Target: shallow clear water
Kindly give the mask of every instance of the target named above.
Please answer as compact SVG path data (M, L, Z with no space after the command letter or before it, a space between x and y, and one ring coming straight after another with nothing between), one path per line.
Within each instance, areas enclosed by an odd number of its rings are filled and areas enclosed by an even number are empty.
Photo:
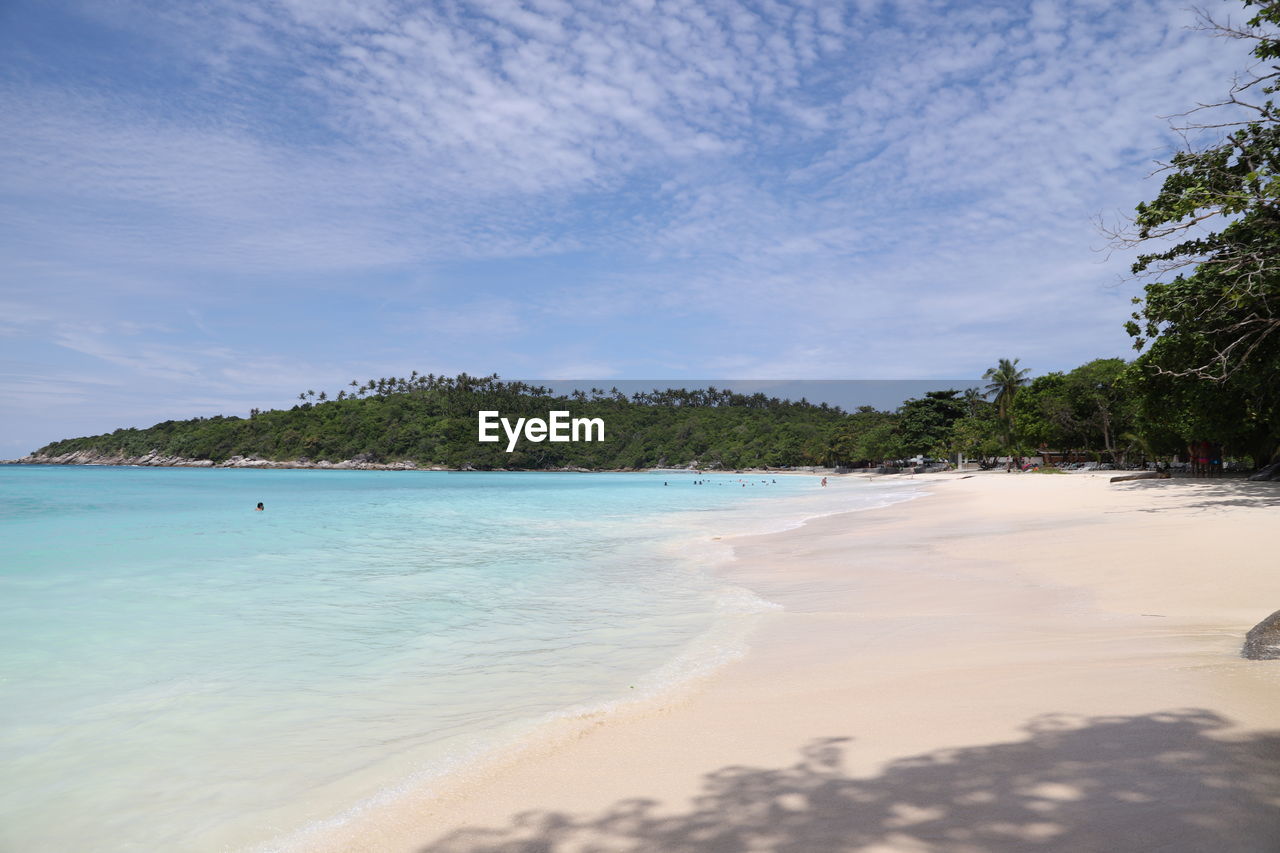
M655 691L738 652L741 622L771 605L715 578L705 569L724 554L710 536L782 528L810 516L902 499L910 493L843 479L824 490L810 477L712 476L700 487L689 474L604 474L284 471L0 466L0 850L224 850L267 846L403 785L428 779L554 715Z

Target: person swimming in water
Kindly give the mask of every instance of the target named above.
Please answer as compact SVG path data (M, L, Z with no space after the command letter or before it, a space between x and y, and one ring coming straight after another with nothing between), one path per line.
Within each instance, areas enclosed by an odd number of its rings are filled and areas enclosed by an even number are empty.
M256 506L256 510L254 511L264 511L265 507L263 502L258 502Z

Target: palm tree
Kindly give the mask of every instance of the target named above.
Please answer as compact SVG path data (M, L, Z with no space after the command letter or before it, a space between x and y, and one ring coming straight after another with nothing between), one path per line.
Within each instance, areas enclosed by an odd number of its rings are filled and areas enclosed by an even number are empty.
M1028 383L1028 369L1019 370L1017 366L1019 359L1010 360L1001 358L996 366L987 370L983 377L988 383L985 389L987 395L994 394L998 417L1004 427L1004 444L1012 452L1014 441L1012 423L1012 404L1019 389Z
M1014 398L1019 388L1028 384L1028 369L1016 369L1020 359L1000 359L997 366L987 370L983 377L988 383L985 389L986 395L996 394L994 399L1000 419L1007 421Z

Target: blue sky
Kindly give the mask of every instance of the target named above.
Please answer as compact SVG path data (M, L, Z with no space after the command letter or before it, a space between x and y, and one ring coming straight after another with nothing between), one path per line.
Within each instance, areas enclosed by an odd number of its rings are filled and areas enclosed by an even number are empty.
M1125 279L1128 257L1108 254L1094 218L1116 219L1157 190L1152 165L1178 142L1162 117L1217 98L1246 63L1245 46L1189 30L1194 15L1180 2L772 2L629 0L445 0L429 3L340 0L227 0L196 3L4 1L0 11L0 456L17 456L54 439L169 419L289 405L301 389L338 390L350 379L423 372L558 378L912 378L978 376L999 357L1018 357L1036 373L1132 352L1122 327L1138 285ZM1244 18L1235 2L1207 8Z

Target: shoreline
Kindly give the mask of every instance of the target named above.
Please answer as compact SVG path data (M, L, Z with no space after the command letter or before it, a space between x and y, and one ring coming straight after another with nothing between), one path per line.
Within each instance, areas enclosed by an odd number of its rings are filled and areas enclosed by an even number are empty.
M715 475L767 473L774 475L815 474L830 476L842 476L846 473L870 473L850 471L838 474L837 469L811 466L784 468L677 468L663 467L641 468L589 468L573 466L554 468L454 468L438 465L421 466L410 460L382 463L352 459L338 461L301 459L278 461L236 455L222 461L163 455L155 452L133 457L89 451L77 451L53 457L37 454L11 460L0 460L0 465L39 466L130 467L186 468L254 470L334 470L452 472L459 473L487 471L517 473L539 472L562 473L681 473Z
M992 473L973 477L917 476L929 495L875 510L819 517L781 533L734 537L735 558L719 574L785 609L762 618L746 655L676 695L586 720L440 790L364 815L307 850L490 851L519 843L542 849L744 849L746 839L784 838L795 849L923 850L968 840L974 849L1021 849L1033 841L1054 849L1204 849L1212 825L1219 850L1256 850L1280 835L1280 758L1272 708L1280 693L1280 668L1238 657L1245 630L1280 605L1280 583L1272 581L1258 524L1274 518L1280 492L1264 483L1157 481L1110 486L1104 476L1030 477ZM959 761L987 786L977 793L940 768ZM818 788L843 790L853 801L818 804ZM1098 752L1116 734L1125 734L1113 757ZM1214 774L1227 780L1217 789L1197 785ZM1229 585L1214 560L1234 567ZM1199 764L1176 756L1211 755Z
M517 715L516 721L541 719L542 710L559 710L571 707L587 707L577 705L585 697L589 706L630 699L632 693L641 693L646 686L659 688L696 668L699 663L710 663L711 659L718 660L717 653L727 649L728 643L712 642L706 646L695 648L674 640L685 636L678 625L661 620L661 614L668 610L667 603L662 600L670 594L682 593L687 595L698 589L705 589L714 593L727 585L710 579L705 569L710 560L700 559L704 556L716 561L727 559L729 552L728 546L714 540L714 534L743 530L759 529L778 520L799 522L799 515L839 508L859 501L859 495L863 494L862 483L846 483L844 489L819 489L817 479L793 477L785 481L781 476L776 479L778 484L767 491L762 487L751 490L737 487L739 475L710 477L708 481L720 481L724 487L716 494L701 495L698 489L689 486L678 491L661 488L668 476L664 474L652 474L633 478L620 476L601 480L601 485L607 487L601 492L587 483L567 476L539 478L535 477L512 477L510 482L524 481L528 487L535 489L537 494L556 495L557 483L573 491L568 494L582 494L578 489L587 489L591 501L582 505L607 516L619 512L634 514L640 512L638 519L643 519L636 529L628 531L626 525L611 531L610 537L620 542L623 547L616 560L605 554L601 554L601 559L582 558L581 547L575 549L572 543L578 540L571 528L554 534L561 540L557 552L581 566L589 567L595 565L606 568L621 561L634 565L634 561L628 555L644 559L639 565L652 565L652 570L617 572L613 570L602 572L589 568L579 573L585 588L595 589L591 575L602 578L600 606L605 612L634 613L637 618L637 633L633 634L639 642L638 655L620 646L617 655L608 651L610 641L606 636L612 632L615 637L628 635L627 631L616 632L611 626L626 627L626 620L618 619L602 621L588 618L585 624L590 625L598 623L606 635L601 641L600 652L585 659L580 655L568 655L576 660L582 659L593 672L602 669L613 669L619 676L620 684L615 685L609 679L601 680L585 680L585 676L575 676L571 668L563 678L556 670L557 658L562 665L567 657L559 654L545 656L545 666L549 674L545 691L540 685L540 681L512 678L515 682L523 685L517 693L506 691L512 703L495 704L493 708L532 708L538 713ZM211 820L207 843L211 850L216 845L220 850L224 839L229 839L227 849L240 849L237 844L251 844L263 843L262 839L280 838L281 834L290 827L307 825L345 812L352 804L379 801L378 792L393 788L402 780L412 778L414 770L425 768L434 775L437 769L437 761L430 753L426 761L410 760L410 756L415 754L402 749L396 743L397 737L380 741L386 745L385 753L390 757L381 766L392 768L393 772L378 772L376 763L369 765L372 769L367 773L321 774L334 781L347 778L362 780L350 786L345 781L329 786L332 790L353 792L351 796L331 797L317 786L314 794L297 795L297 791L313 791L306 779L308 761L299 762L298 773L291 772L289 767L281 765L274 779L263 779L263 790L276 792L276 797L265 797L261 807L262 814L283 815L279 820L272 818L273 825L260 833L251 826L255 810L242 808L227 813L228 817L217 826ZM341 696L334 697L339 700L333 704L316 701L309 696L317 685L304 679L292 681L285 677L285 681L294 685L295 689L279 691L270 688L267 692L292 693L292 698L282 696L281 700L264 703L264 707L285 710L296 705L304 713L298 718L311 717L317 731L324 730L332 723L335 732L348 728L341 722L348 717L347 708L356 712L352 719L358 719L368 705L385 705L391 713L396 710L394 697L402 695L414 695L406 691L389 690L385 697L379 697L379 690L360 690L359 695L368 698L353 702L343 701ZM101 491L94 483L121 483L123 487L119 495L124 505L133 506L127 499L132 491L141 488L148 494L148 483L172 481L184 485L187 489L204 490L200 484L209 482L207 477L195 473L185 474L174 472L177 480L159 473L148 474L139 471L137 476L128 476L128 470L103 467L96 472L87 468L67 468L49 467L42 470L51 476L47 478L35 477L42 472L33 468L29 472L31 477L7 476L7 482L16 483L45 479L52 484L78 482L84 484L88 490ZM324 507L342 508L351 504L345 497L350 494L342 484L347 479L338 475L323 476L316 482L304 474L291 479L301 491L308 491L310 485L316 486L323 492L327 489L337 489L336 493L343 501L339 504L316 504L298 505L304 510L310 505L313 511L296 512L287 517L290 523L281 526L274 523L268 524L268 529L286 533L292 531L300 535L310 537L317 520L322 520L326 514ZM256 526L261 525L266 518L274 519L278 516L243 515L241 510L232 508L228 514L213 516L199 510L206 504L189 503L186 499L179 499L164 503L196 509L178 521L176 528L182 536L197 535L214 532L235 534L236 530L242 526L244 518L252 519L249 524ZM363 600L367 602L369 598L357 591L357 584L363 586L356 573L351 576L352 583L331 584L329 591L308 581L315 573L312 567L301 565L296 577L305 582L302 588L308 592L306 596L284 596L274 600L284 605L284 612L294 612L290 600L303 600L331 601L335 604L345 601L355 608ZM122 829L128 822L134 822L141 833L138 837L143 837L148 832L160 833L169 831L171 825L176 833L182 824L174 822L173 817L157 811L154 822L147 820L145 803L139 800L140 809L135 810L127 800L119 803L121 808L115 817ZM410 482L394 477L370 475L360 480L371 485L380 493L384 491L390 500L400 503L399 496L405 494L417 494L419 489L425 489L424 494L448 496L449 492L438 492L427 481L436 478L418 478ZM425 713L421 714L414 708L427 708L431 703L430 693L426 702L412 701L408 703L401 703L399 707L403 709L405 726L400 730L411 734L415 732L423 736L420 740L431 740L436 738L435 731L450 732L450 725L436 725L440 717ZM229 589L242 586L246 581L251 587L259 583L254 579L260 576L273 577L277 575L287 577L288 564L275 560L268 560L263 563L245 567L244 571L228 575L221 571L214 572L209 576L220 578L218 585ZM484 703L482 698L473 701L464 698L472 692L464 687L471 681L477 681L478 687L474 694L478 696L490 692L501 696L500 686L508 681L502 675L503 668L510 668L499 659L492 671L498 672L497 682L479 678L480 666L486 661L480 660L474 664L466 663L461 666L477 670L477 678L470 679L464 675L458 682L465 688L448 691L463 701L460 706L472 707ZM720 621L720 613L737 614L740 610L749 609L750 601L738 601L731 592L727 590L723 600L709 601L705 607L698 607L698 603L690 599L690 614L697 617L696 624L701 626L703 622ZM272 477L262 474L244 474L251 480L244 480L241 475L228 474L223 477L214 474L214 479L228 485L225 494L233 495L241 488L236 484L249 485L264 482ZM392 520L391 529L371 528L356 522L352 529L361 531L364 536L392 533L404 533L411 528L393 523L396 518L410 519L410 514L402 514L382 512L378 514ZM571 642L558 644L572 652L577 639L595 641L594 637L575 637L575 631L582 631L581 623L570 613L566 613L567 619L562 622L566 626L565 638ZM441 751L439 764L448 766L454 757L463 758L469 757L473 742L479 744L479 739L455 739L454 743L460 744L461 749L455 753L451 747L448 753ZM634 591L634 595L623 588L614 590L620 595L610 597L622 599L612 606L603 596L611 582L608 577L615 574L620 578L630 578L627 584ZM347 739L332 737L329 742L335 746L327 752L346 752L349 756L362 746L360 737ZM523 525L513 524L507 512L491 512L484 515L519 535ZM669 642L663 642L660 635L652 633L655 628L644 628L652 614L655 619L651 626L672 626L678 629ZM671 586L664 590L666 583L647 593L644 589L646 578L665 577L671 580ZM196 610L217 609L218 598L207 599L202 595L192 597L193 601L199 600ZM572 684L575 680L587 688L586 692L561 694L556 687L562 684ZM529 614L514 611L512 621L532 624L536 632L539 624L535 618L526 618ZM460 540L448 547L451 552L466 554L470 549L465 540ZM430 622L419 622L417 633L431 633L444 636L447 632L433 630ZM454 488L462 490L456 493L465 496L470 493L466 480L454 480ZM517 509L524 500L517 489L503 506L514 504ZM576 600L575 596L558 594L554 586L549 586L546 591L549 599L571 598ZM666 666L685 649L689 650L691 656L673 667ZM643 647L648 645L649 635L659 637L652 654L643 654ZM135 524L142 524L141 530L145 530L154 524L137 514L131 513ZM652 547L647 546L637 551L628 550L627 545L641 541L652 542ZM262 606L272 606L272 598L255 594L255 601ZM507 478L490 474L485 480L490 483L507 484ZM559 512L546 517L566 518L569 528L575 527L574 518ZM91 820L91 810L76 809L82 823ZM210 796L218 795L220 787L210 781L206 786ZM320 768L327 766L323 755L315 755L315 767ZM209 492L211 503L220 504L225 503L216 492ZM327 653L324 644L320 643L318 647L307 647L318 655ZM633 608L625 601L643 599L650 602L647 606L641 602ZM406 678L404 686L422 683L421 679ZM504 741L503 728L495 728L497 735L495 741ZM636 690L627 690L627 680L634 680ZM234 815L247 813L248 820L241 822ZM653 513L643 513L643 507L651 505L655 508ZM500 531L493 529L493 540L497 541L501 539ZM469 585L465 583L459 585L455 584L450 590L464 589ZM145 767L149 763L140 757L136 767ZM690 574L690 583L686 588L684 578L676 576ZM252 671L242 672L251 682L255 676ZM274 538L270 541L289 545L293 542ZM792 494L802 501L797 506L791 503ZM683 606L674 603L672 613L680 612ZM241 695L252 699L255 694L252 689ZM170 643L152 643L152 647L163 648ZM597 537L579 540L583 542L600 541ZM681 512L681 517L667 517L672 512ZM260 715L265 720L271 719L271 712ZM331 764L341 767L345 761L339 760ZM692 628L695 624L695 619L685 621ZM751 615L736 621L743 622L750 621ZM262 754L269 756L274 752L268 748ZM746 501L741 510L736 508L740 501ZM14 469L10 472L14 475L22 474L20 470ZM696 665L685 669L682 663L690 663ZM668 494L672 506L679 509L668 509ZM255 655L249 659L250 666L257 659ZM610 685L608 690L599 689L600 685ZM85 476L99 472L103 477ZM637 679L646 674L650 676L643 681ZM26 493L19 485L15 492ZM300 815L296 823L292 820L293 815ZM715 510L709 514L703 513L703 509ZM700 653L707 650L711 652L708 657ZM687 481L695 479L691 476L680 479ZM563 695L566 701L554 701ZM86 763L86 770L92 766L92 761ZM737 617L729 615L728 619L733 622ZM441 487L445 485L446 478L440 480ZM751 509L749 505L757 505L760 509ZM486 600L480 599L477 604L483 605ZM190 622L180 630L197 623ZM534 660L538 666L544 666L542 662ZM341 682L349 682L349 678L343 677ZM611 486L603 481L607 480L616 485ZM351 749L346 749L342 744L351 745ZM745 474L740 479L751 480ZM773 490L777 490L777 498L773 497ZM311 726L299 726L299 729L307 729ZM200 766L198 762L192 762L193 767ZM732 480L733 489L726 485ZM595 710L603 713L604 706ZM359 483L352 483L359 488L363 488ZM37 496L38 492L32 491L31 496ZM133 789L141 791L143 787L139 786ZM755 476L755 482L759 482L761 478ZM68 759L75 760L74 756L68 755ZM676 485L676 480L672 479L672 486ZM307 754L305 750L295 754ZM132 786L120 786L126 790ZM574 486L573 482L579 482L579 486ZM685 566L676 563L687 564L688 573ZM537 653L536 646L530 646ZM218 775L213 772L211 779ZM727 514L718 510L728 510ZM686 514L690 514L688 518L682 518ZM323 540L317 544L324 546ZM484 637L483 633L474 636ZM157 713L156 717L166 716ZM670 653L664 652L664 646ZM331 484L326 486L321 481ZM392 700L384 703L383 699ZM536 514L530 518L540 517ZM214 762L213 767L219 766ZM403 491L407 487L410 491Z
M735 561L733 542L745 536L774 536L796 531L816 520L864 513L916 500L928 493L919 485L889 477L884 495L876 496L864 485L845 484L846 494L857 497L875 496L875 503L862 506L797 506L807 493L788 496L767 516L757 521L771 529L763 533L710 529L666 544L687 558L693 549L700 551L697 570L718 582L733 602L704 632L691 639L675 657L634 678L636 694L614 694L585 705L565 707L541 719L528 721L519 731L492 742L476 753L455 759L445 767L393 784L372 799L356 803L341 813L288 834L254 851L314 851L381 850L379 846L365 847L363 841L378 830L369 823L368 814L396 813L428 802L464 800L484 780L537 757L547 755L614 721L642 717L688 701L703 683L716 679L720 672L750 653L750 641L758 629L772 617L779 606L730 576L728 569ZM814 491L814 497L838 499L840 487ZM792 470L773 474L814 476L814 472ZM677 469L650 469L648 473L675 473ZM835 475L832 479L864 479Z

